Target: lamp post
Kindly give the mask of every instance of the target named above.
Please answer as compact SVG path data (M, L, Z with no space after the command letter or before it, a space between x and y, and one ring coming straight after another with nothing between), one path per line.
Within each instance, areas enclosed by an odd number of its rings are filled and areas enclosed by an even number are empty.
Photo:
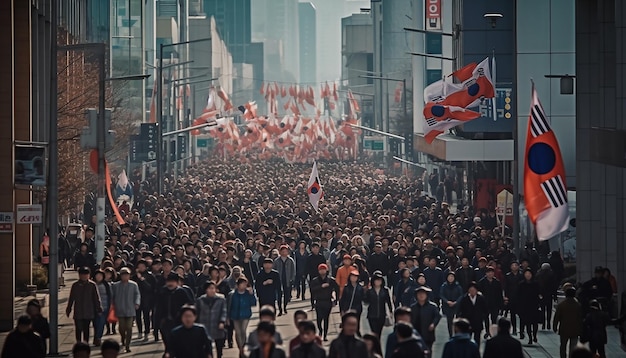
M165 47L170 47L187 44L202 42L207 41L211 41L211 37L180 42L176 43L166 44L161 43L159 47L157 70L157 77L156 82L158 86L157 95L157 146L156 151L157 157L156 161L157 165L157 170L156 174L157 178L157 190L158 194L163 194L163 159L163 138L162 136L163 132L163 105L162 101L163 67L163 51Z

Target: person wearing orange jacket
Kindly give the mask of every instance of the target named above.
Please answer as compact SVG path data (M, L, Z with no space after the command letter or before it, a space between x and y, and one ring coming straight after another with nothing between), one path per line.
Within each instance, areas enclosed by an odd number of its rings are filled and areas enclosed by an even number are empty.
M342 295L344 289L348 281L351 271L355 269L353 265L352 258L350 255L346 254L343 257L343 265L337 269L336 282L339 287L339 295L338 299L340 299Z

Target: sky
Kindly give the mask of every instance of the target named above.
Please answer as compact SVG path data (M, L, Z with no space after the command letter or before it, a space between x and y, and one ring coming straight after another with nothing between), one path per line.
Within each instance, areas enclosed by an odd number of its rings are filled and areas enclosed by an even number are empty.
M315 6L317 10L317 49L318 53L317 58L317 77L320 82L338 80L341 76L341 19L355 13L359 13L361 8L370 8L370 0L309 0L299 2L312 2Z

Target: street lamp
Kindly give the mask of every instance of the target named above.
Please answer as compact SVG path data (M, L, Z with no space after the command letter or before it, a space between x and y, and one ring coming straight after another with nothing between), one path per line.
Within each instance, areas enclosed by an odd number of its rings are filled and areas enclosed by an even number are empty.
M211 37L180 42L176 43L166 44L161 43L159 48L157 70L157 77L156 82L158 86L157 97L157 146L156 151L157 157L156 162L157 190L158 194L163 194L163 161L164 159L162 154L163 150L163 117L162 89L163 81L163 51L165 47L171 47L181 45L207 41L211 41Z

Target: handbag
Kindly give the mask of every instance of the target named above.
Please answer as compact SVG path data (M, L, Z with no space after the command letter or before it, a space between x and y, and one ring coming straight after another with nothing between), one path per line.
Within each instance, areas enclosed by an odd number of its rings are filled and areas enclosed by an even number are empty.
M119 322L118 321L118 319L116 315L114 305L111 304L107 317L107 322L111 324Z

